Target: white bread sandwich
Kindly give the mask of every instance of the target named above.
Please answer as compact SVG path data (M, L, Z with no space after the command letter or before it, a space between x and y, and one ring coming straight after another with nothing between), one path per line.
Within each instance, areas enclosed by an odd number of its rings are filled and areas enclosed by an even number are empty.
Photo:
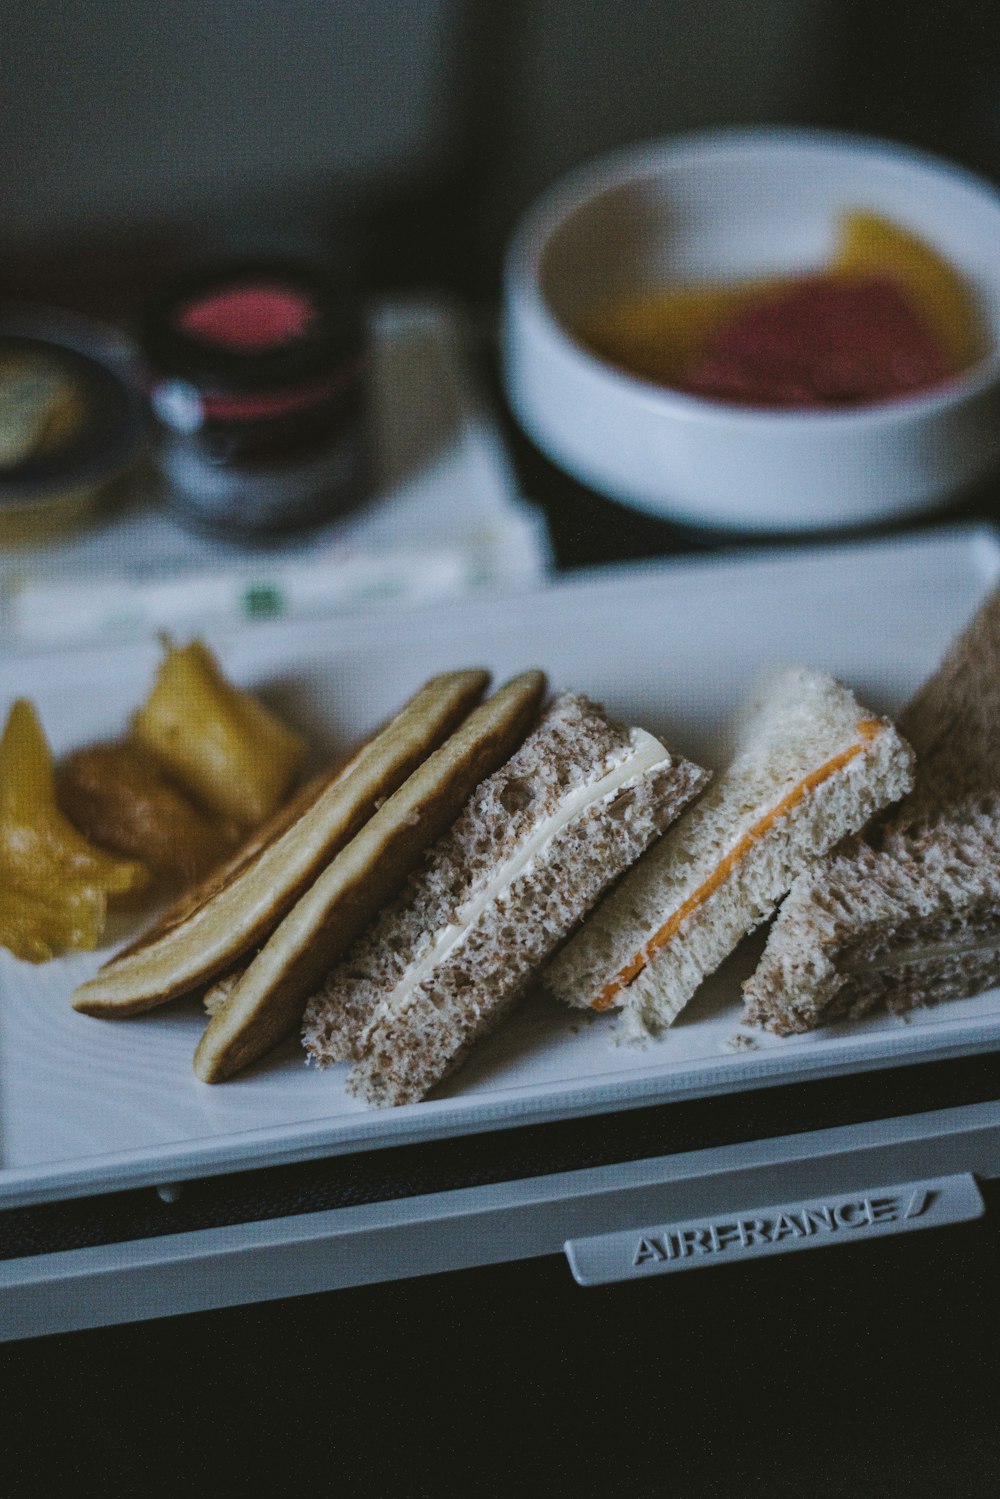
M797 667L783 669L765 678L737 726L735 758L699 801L634 867L547 968L542 981L564 1003L598 1010L625 1009L625 1032L637 1038L661 1030L674 1020L706 976L714 971L742 938L770 915L801 869L910 788L912 752L890 722L861 708L849 690L827 675Z
M796 880L773 926L757 971L743 987L747 1021L782 1035L809 1030L841 1016L859 1016L882 1002L901 1012L914 1005L971 995L1000 982L1000 591L981 608L938 668L899 717L899 727L915 748L917 763L914 790L897 808Z
M471 1044L494 1028L523 994L535 972L584 915L608 884L626 869L708 780L708 772L670 752L648 732L616 724L584 696L566 694L553 701L536 729L503 767L481 783L454 825L430 851L424 865L329 975L306 1009L302 1038L310 1059L322 1065L353 1059L348 1089L378 1107L418 1101L461 1063Z

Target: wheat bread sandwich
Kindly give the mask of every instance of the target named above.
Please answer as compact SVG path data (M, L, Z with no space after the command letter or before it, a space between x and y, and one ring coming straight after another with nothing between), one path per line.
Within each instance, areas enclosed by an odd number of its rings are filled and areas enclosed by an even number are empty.
M244 954L260 945L319 873L373 816L377 809L474 709L489 683L489 673L479 669L444 673L432 678L411 697L394 718L333 773L319 776L229 861L213 871L176 902L153 927L109 960L94 978L77 988L73 1001L75 1010L107 1019L137 1013L197 988L232 967Z
M912 753L892 724L861 707L847 688L823 673L792 666L767 675L745 707L734 729L735 756L697 804L639 861L547 968L542 981L564 1003L598 1010L623 1009L625 1033L636 1039L667 1027L742 938L770 915L801 869L910 788Z
M892 811L795 881L778 915L758 967L743 989L747 1021L782 1035L809 1030L842 1016L860 1016L883 1002L902 1012L915 1005L968 996L1000 982L1000 591L983 605L936 670L899 716L898 724L917 754L913 791Z
M585 696L564 693L549 706L538 727L503 767L479 785L455 824L429 852L423 866L326 979L307 1007L302 1036L310 1060L322 1064L353 1060L348 1089L377 1107L415 1102L459 1066L472 1044L492 1030L524 994L536 970L578 923L609 883L620 875L707 782L707 771L672 753L648 732L616 723Z
M431 843L453 823L477 784L508 759L537 721L546 686L545 674L533 669L510 680L466 717L448 739L422 762L318 875L227 989L223 1002L215 1004L194 1056L195 1074L206 1083L221 1083L264 1055L300 1024L308 997L376 914L395 895Z

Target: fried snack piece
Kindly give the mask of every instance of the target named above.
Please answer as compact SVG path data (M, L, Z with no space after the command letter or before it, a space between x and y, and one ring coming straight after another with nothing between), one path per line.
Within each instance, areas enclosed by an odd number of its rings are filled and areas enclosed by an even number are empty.
M201 640L195 640L182 647L169 646L147 700L132 718L132 733L205 808L246 828L254 827L272 814L287 794L306 754L305 741L250 694L227 682L211 652Z
M0 892L0 946L7 949L20 959L37 964L49 961L59 954L76 950L88 950L94 947L104 926L107 902L104 892L97 887L80 880L63 879L55 891L39 888L24 890L10 887L6 882L6 874L0 874L4 882Z
M142 863L120 858L94 846L68 822L57 806L52 756L33 705L24 698L13 703L0 744L0 943L27 961L42 962L65 950L94 948L103 930L108 897L138 891L149 883L149 872Z
M511 680L467 718L449 739L422 763L329 864L288 913L211 1016L194 1056L195 1074L206 1083L222 1082L267 1053L301 1022L306 1002L333 964L401 886L432 842L453 823L476 786L508 759L537 719L546 683L544 673L531 670Z
M381 732L360 749L332 779L319 778L223 869L211 873L196 891L183 898L158 926L104 965L99 974L76 990L72 1006L83 1013L106 1018L138 1013L210 981L262 943L315 877L366 823L378 807L447 736L481 697L490 677L484 670L446 673L430 680Z
M123 741L89 745L71 753L61 765L56 785L59 806L73 824L92 841L112 851L142 860L159 877L191 883L220 861L240 839L235 823L204 813L166 773L158 759L137 742Z

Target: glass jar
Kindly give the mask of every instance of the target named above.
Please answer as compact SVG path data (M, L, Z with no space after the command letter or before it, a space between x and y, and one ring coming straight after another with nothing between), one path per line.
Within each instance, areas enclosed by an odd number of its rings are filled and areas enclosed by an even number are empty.
M327 519L354 507L363 499L366 485L367 365L362 309L350 290L317 270L284 262L244 261L198 270L169 284L146 310L141 332L151 403L161 431L156 454L170 503L185 516L215 531L248 536L277 532Z

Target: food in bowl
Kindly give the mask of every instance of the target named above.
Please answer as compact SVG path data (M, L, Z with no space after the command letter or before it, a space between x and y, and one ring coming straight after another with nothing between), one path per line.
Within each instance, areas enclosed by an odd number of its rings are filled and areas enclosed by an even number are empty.
M580 168L541 199L526 215L512 240L505 263L502 353L504 385L514 416L543 453L592 490L648 513L702 529L785 535L893 522L940 508L985 482L1000 464L1000 199L996 187L945 161L898 145L825 131L755 129L717 131L636 146ZM596 352L583 331L607 308L663 294L664 288L692 287L687 333L697 340L713 320L717 287L778 285L826 275L848 242L842 226L854 214L870 230L868 250L926 308L928 290L943 264L954 275L934 340L974 333L972 357L961 357L951 374L890 398L831 404L762 405L678 388L674 370L657 378ZM955 319L953 294L960 286L963 312Z
M817 273L708 285L683 285L618 297L583 319L577 334L599 356L640 377L706 398L762 407L833 407L878 402L934 388L973 364L986 350L986 335L969 288L947 260L917 236L876 214L853 211L842 218L835 253L828 267Z

